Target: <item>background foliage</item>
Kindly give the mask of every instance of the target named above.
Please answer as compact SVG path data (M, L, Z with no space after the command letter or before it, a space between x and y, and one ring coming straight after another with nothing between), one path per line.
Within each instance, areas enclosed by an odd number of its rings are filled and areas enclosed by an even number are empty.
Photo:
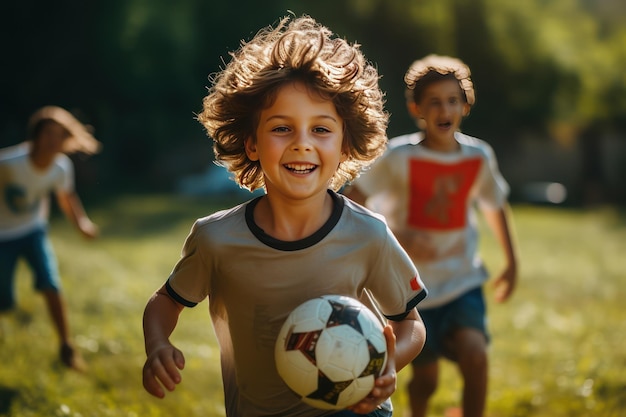
M389 136L415 129L404 108L402 77L410 62L428 53L456 55L470 64L477 89L478 105L463 126L475 136L488 138L498 151L527 134L572 141L585 134L597 135L616 131L623 142L626 120L626 3L619 0L527 0L519 3L506 0L274 0L270 1L146 0L63 0L55 2L27 0L3 2L0 8L0 31L3 57L0 110L0 147L22 141L26 119L37 107L51 103L64 106L95 127L97 136L105 145L105 151L93 159L92 166L80 179L93 185L97 176L98 192L130 185L147 189L170 189L177 177L203 169L212 158L209 143L193 114L200 109L210 73L215 72L242 40L250 39L259 28L273 23L289 12L310 14L347 39L361 44L368 58L380 68L382 88L387 92L387 107L392 115Z

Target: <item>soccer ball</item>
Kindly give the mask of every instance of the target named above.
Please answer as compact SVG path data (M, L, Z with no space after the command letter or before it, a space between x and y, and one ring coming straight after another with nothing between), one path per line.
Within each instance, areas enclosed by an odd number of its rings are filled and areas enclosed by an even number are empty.
M370 393L374 386L374 380L384 369L387 359L386 339L383 333L383 326L373 312L360 302L350 297L334 295L325 295L305 302L294 309L287 318L280 331L275 346L275 360L278 373L291 390L295 392L306 403L318 409L344 409L358 402Z

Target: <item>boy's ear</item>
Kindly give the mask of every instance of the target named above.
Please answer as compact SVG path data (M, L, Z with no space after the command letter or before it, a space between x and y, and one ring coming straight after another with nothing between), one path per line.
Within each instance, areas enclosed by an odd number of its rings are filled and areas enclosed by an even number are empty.
M259 159L256 147L256 143L254 139L250 137L245 140L245 144L244 144L247 157L252 161L258 161Z
M467 117L465 116L469 115L471 108L471 106L466 102L463 107L463 117Z
M407 101L407 108L410 115L412 117L415 119L420 119L421 117L420 107L413 101Z

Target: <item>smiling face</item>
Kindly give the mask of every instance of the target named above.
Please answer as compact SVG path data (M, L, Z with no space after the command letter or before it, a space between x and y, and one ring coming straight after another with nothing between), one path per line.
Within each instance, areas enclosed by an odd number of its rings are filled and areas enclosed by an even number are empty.
M343 139L343 119L339 116L333 103L316 95L301 82L293 82L285 85L278 90L274 102L260 112L255 140L251 138L246 141L246 152L249 159L259 162L264 175L266 191L268 195L279 195L288 199L304 199L326 193L329 183L339 165L347 157L342 153Z
M453 146L456 148L456 142L454 138L454 134L459 128L463 117L469 113L470 107L466 102L463 93L457 80L453 79L444 79L426 86L423 90L419 102L408 102L409 111L414 118L423 119L425 126L425 142L426 146L431 146L435 148L447 149Z

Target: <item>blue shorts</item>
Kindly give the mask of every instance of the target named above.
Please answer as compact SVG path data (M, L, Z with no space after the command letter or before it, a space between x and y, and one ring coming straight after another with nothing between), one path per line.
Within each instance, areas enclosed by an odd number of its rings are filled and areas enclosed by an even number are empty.
M364 416L370 417L391 417L393 413L392 405L389 399L380 405L378 409ZM363 416L362 414L357 414L348 410L344 410L333 414L327 417L356 417Z
M482 287L478 287L468 291L450 302L441 306L429 309L419 310L426 329L426 341L423 350L412 362L416 365L426 365L438 360L441 356L449 357L445 347L445 340L455 330L459 328L473 328L483 333L488 341L489 337L486 321L486 307Z
M14 276L18 259L23 258L33 271L34 281L34 288L39 291L47 290L60 291L60 282L56 258L45 230L38 230L23 237L8 241L0 241L0 311L10 310L15 307L15 295Z

